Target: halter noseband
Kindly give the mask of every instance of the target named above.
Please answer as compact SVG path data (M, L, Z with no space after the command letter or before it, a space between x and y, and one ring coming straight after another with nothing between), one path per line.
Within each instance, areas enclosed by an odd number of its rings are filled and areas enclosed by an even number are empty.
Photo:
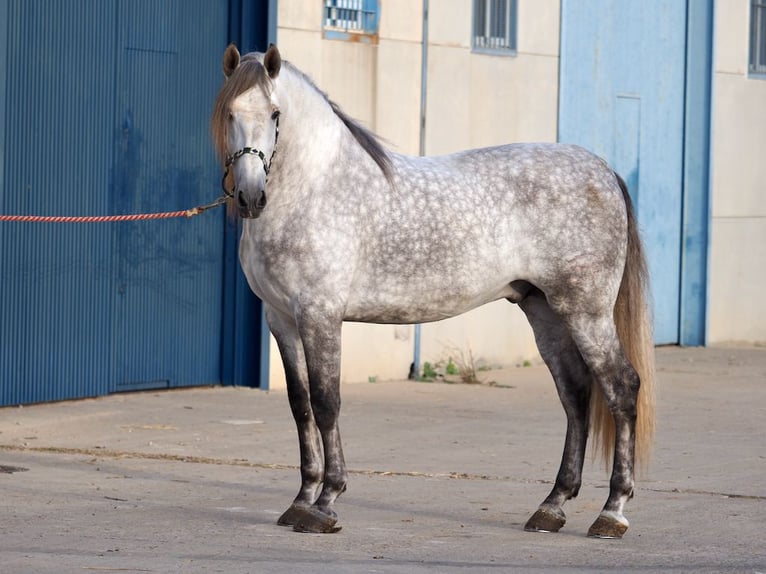
M244 155L249 154L255 155L259 157L263 164L267 182L272 163L277 150L277 146L279 135L279 111L275 112L275 131L274 146L271 155L267 163L265 155L262 151L255 148L246 146L235 152L233 154L227 155L225 163L225 171L221 181L221 185L224 195L228 198L234 198L234 192L236 188L231 191L226 189L225 182L229 174L229 168L239 159Z

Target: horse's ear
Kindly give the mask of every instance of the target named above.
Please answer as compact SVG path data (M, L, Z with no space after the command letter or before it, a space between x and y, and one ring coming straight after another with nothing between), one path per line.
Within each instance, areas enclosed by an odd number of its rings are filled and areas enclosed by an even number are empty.
M275 79L278 75L281 68L281 56L278 49L274 44L271 43L264 57L264 66L270 78Z
M223 69L224 75L228 78L240 64L240 54L235 44L229 44L224 53L223 60Z

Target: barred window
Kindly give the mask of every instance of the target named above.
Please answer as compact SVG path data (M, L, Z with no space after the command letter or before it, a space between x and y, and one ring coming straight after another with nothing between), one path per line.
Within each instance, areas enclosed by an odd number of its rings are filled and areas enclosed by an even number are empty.
M752 0L751 5L750 51L749 58L749 72L755 74L762 74L766 75L766 0Z
M474 51L479 51L497 53L515 54L517 49L517 0L473 0L473 23L472 46Z
M352 39L351 35L365 36L377 35L380 9L379 0L324 0L323 22L324 36L333 39Z

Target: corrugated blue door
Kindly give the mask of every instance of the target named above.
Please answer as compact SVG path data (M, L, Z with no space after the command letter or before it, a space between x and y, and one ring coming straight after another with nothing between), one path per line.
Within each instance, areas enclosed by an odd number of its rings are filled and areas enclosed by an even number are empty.
M227 6L225 1L193 0L135 0L119 2L116 65L116 125L118 129L114 176L114 202L117 212L146 212L176 210L209 202L219 191L218 171L209 141L208 119L220 80L220 54L227 37ZM130 223L116 226L116 276L114 356L116 381L120 389L174 386L220 382L220 367L223 259L223 216L219 211L189 221L176 219L158 224Z
M608 160L627 182L634 200L648 255L654 304L655 338L657 343L679 343L681 250L683 180L686 24L686 2L675 0L650 0L643 2L624 0L562 0L559 140L585 146Z
M0 210L4 213L78 215L177 210L207 202L218 194L218 171L209 142L207 121L220 78L220 55L228 36L228 2L224 0L145 1L133 0L0 0ZM219 212L188 220L109 224L3 224L0 228L0 404L14 404L103 394L121 389L221 382L223 214Z
M24 0L4 1L0 23L0 91L4 95L2 142L0 192L0 207L3 213L76 215L109 213L110 168L113 156L114 97L113 93L116 3L97 0L70 2ZM112 287L111 263L112 253L111 229L104 225L80 225L15 223L0 225L0 400L3 405L105 393L112 376L110 359Z

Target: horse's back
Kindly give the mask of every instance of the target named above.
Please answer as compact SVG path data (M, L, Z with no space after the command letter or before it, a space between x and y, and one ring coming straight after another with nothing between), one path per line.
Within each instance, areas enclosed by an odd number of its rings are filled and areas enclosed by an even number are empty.
M442 209L441 218L465 216L467 212L482 213L488 220L498 217L515 219L522 214L529 217L543 211L556 211L567 205L573 208L586 206L593 210L603 209L603 217L611 217L617 212L624 212L623 199L614 173L604 160L577 145L550 143L514 144L468 150L448 155L428 157L395 156L396 185L391 192L394 201L421 208ZM577 209L567 217L575 217L581 209Z
M455 170L468 176L477 190L477 195L519 204L550 203L571 197L574 202L581 198L585 187L590 187L608 196L616 191L614 174L604 160L583 148L575 145L552 143L523 143L468 150L443 157Z

